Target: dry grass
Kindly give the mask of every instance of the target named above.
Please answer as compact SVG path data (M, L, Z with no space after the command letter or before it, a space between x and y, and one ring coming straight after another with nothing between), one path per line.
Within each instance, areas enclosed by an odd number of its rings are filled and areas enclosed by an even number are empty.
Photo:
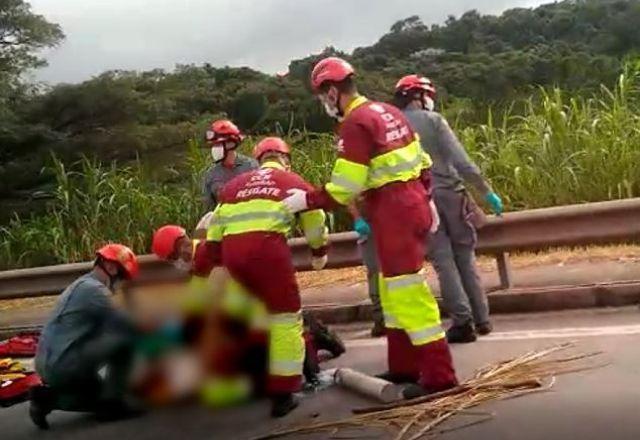
M502 400L550 390L556 381L554 376L597 368L597 366L587 364L583 361L602 353L567 354L562 357L558 354L573 347L570 342L538 351L533 351L512 359L489 366L479 370L474 377L454 389L438 394L393 404L354 411L357 415L338 421L313 423L271 433L253 440L263 440L289 436L324 432L336 433L342 430L364 430L377 429L395 434L394 440L417 440L436 433L436 428L446 420L456 415L473 415L481 417L476 423L489 420L493 414L468 410L488 401Z

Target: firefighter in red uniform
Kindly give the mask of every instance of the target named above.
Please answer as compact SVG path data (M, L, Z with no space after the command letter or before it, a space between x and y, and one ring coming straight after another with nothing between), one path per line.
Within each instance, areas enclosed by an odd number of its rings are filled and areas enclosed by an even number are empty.
M341 122L338 147L339 156L334 166L331 179L323 188L311 191L291 190L284 202L291 212L312 209L330 210L350 203L362 192L364 201L364 212L372 227L383 280L381 291L381 299L387 331L389 373L382 376L396 382L418 383L404 390L406 397L445 390L456 385L457 381L450 353L441 324L438 306L425 280L422 270L425 234L438 226L434 203L430 201L430 157L422 150L419 140L401 112L391 105L369 101L365 97L358 95L353 78L355 72L351 65L342 59L330 57L318 62L311 73L311 85L329 115Z
M272 398L272 417L282 417L298 406L293 394L301 389L304 356L303 323L301 312L301 302L290 250L286 239L298 219L312 250L312 267L318 271L325 266L328 237L324 212L320 210L302 210L298 216L292 215L282 202L289 190L296 188L307 192L314 188L290 170L290 148L282 139L272 137L263 139L255 148L253 156L261 162L261 168L238 176L225 185L220 194L220 203L214 212L207 236L207 249L216 266L224 264L231 277L262 301L267 308L269 341L268 350L268 375L265 392Z

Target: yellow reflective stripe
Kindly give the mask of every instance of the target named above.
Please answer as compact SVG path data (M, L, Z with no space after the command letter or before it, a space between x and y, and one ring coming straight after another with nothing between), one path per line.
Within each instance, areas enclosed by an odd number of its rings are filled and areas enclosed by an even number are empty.
M303 326L301 313L284 313L271 315L269 321L269 373L273 375L282 376L288 376L301 375L303 367L304 357Z
M326 184L325 188L330 195L339 203L345 205L347 204L365 189L369 168L368 166L349 161L343 158L339 158L336 162L334 166L330 182Z
M281 170L285 170L285 167L281 164L280 163L275 161L276 160L269 160L261 165L260 168L272 168Z
M328 230L325 225L326 217L324 211L320 210L304 211L300 215L300 223L310 247L316 249L326 245L328 242Z
M302 316L300 311L296 313L285 313L275 314L271 315L269 320L271 324L295 324L301 322Z
M387 278L387 287L388 291L392 291L413 285L420 284L424 283L425 279L423 270L415 274L405 275L394 278Z
M439 325L417 330L407 330L407 333L409 336L413 345L422 345L441 339L445 337L445 333L443 328Z
M419 177L425 163L425 154L419 142L416 140L405 147L390 151L372 159L370 165L370 170L366 184L367 188L377 188L392 182L401 181L408 181Z
M430 290L424 277L424 271L416 273L403 275L395 277L385 278L386 294L386 304L385 313L392 315L399 328L406 331L414 345L421 345L443 338L444 334L441 327L440 314L437 303Z
M294 218L292 214L287 211L282 202L264 199L255 199L242 202L230 204L224 204L219 207L217 218L222 230L222 236L258 231L279 232L285 234L290 232L292 223Z
M368 99L364 96L358 96L354 98L346 105L344 112L344 116L345 118L354 110L358 107L367 102L368 102Z
M242 402L249 398L251 393L251 382L247 377L241 376L226 377L214 376L205 381L200 391L200 395L204 403L216 407L223 407L237 404Z
M280 376L294 376L302 374L304 360L296 361L278 361L274 360L270 361L269 368L269 373L273 375Z
M213 212L209 226L207 230L207 241L211 241L220 242L223 237L223 229L222 225L219 220L220 212L222 205L218 205Z

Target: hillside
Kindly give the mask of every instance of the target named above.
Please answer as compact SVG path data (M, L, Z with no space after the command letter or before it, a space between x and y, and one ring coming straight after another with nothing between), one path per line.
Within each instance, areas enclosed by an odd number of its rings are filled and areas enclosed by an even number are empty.
M80 84L56 86L49 90L23 85L11 88L6 99L0 100L0 205L12 207L4 210L4 219L13 208L9 201L26 201L35 190L48 190L53 175L42 168L50 162L52 152L69 164L85 153L101 160L127 162L139 156L145 164L153 156L152 176L164 178L161 163L180 163L187 138L199 139L204 124L213 117L227 114L250 133L287 132L294 130L329 131L332 125L307 90L308 72L319 54L304 59L291 61L287 77L274 77L246 68L183 65L170 72L155 70L143 72L110 71ZM483 15L471 10L460 17L450 17L444 24L427 26L417 17L410 17L397 23L373 45L356 49L352 54L344 54L358 67L362 91L374 98L387 99L397 78L408 72L422 72L434 78L439 87L443 103L462 127L485 121L488 107L504 108L535 92L537 87L557 85L568 91L586 94L598 89L601 84L612 86L621 68L621 61L640 47L640 1L583 0L561 2L530 9L511 9L499 16ZM27 203L27 212L39 204ZM332 47L324 53L337 53Z

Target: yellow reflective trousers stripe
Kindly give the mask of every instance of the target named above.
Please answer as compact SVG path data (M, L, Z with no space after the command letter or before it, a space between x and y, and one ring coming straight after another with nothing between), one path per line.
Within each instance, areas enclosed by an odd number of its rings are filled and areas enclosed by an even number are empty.
M274 314L270 316L269 325L269 374L277 376L294 376L302 374L305 348L304 349L302 316L300 312L297 313L290 313Z
M441 325L440 314L437 303L425 280L423 271L394 277L385 277L382 282L384 286L381 290L381 301L383 308L387 327L401 329L409 335L413 345L423 345L444 338L445 335Z

